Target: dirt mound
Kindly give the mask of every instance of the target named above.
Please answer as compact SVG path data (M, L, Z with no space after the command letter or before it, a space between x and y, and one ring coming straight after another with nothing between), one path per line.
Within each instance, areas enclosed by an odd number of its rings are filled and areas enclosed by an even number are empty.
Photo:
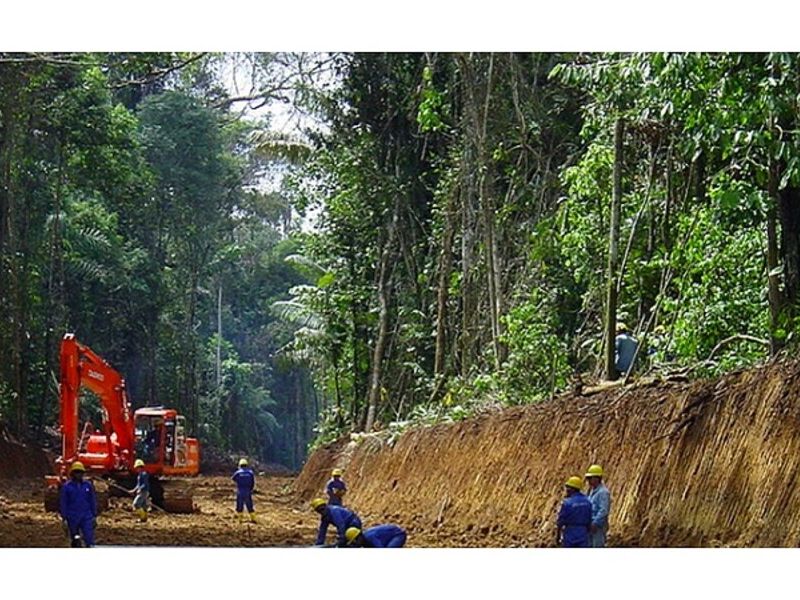
M405 433L392 445L367 437L350 457L345 476L349 489L348 502L369 524L394 520L410 529L415 545L474 546L551 545L564 480L572 474L582 475L590 463L602 463L613 498L610 545L625 546L797 546L800 539L800 401L800 364L784 363L728 375L718 380L611 389L590 397L567 395L534 406L515 408L455 424L416 429ZM342 466L341 444L314 453L296 483L296 490L305 500L319 492L332 466Z
M52 460L45 451L21 443L13 438L2 423L0 423L0 479L9 478L42 476L52 472Z

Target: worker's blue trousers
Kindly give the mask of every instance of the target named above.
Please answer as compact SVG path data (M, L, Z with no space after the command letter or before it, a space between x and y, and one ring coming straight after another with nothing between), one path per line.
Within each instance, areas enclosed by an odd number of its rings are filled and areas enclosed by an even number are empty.
M67 518L67 520L71 542L75 539L76 536L80 534L86 547L91 547L95 545L93 517L91 515L76 519Z
M403 547L406 541L407 537L406 533L404 532L397 535L390 539L386 546L388 548L398 548Z
M254 512L252 497L252 493L248 492L237 492L236 501L236 512L242 512L245 505L250 513Z

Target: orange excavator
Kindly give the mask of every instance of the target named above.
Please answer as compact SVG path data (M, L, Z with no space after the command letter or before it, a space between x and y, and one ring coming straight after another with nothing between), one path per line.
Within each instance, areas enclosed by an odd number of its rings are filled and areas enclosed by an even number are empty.
M151 498L154 503L168 512L192 512L191 486L176 477L195 476L199 471L199 444L197 439L187 437L185 417L173 409L161 407L143 407L132 413L123 377L89 347L77 341L74 334L68 333L63 338L60 350L60 414L61 454L55 461L55 475L46 476L45 505L46 510L58 510L58 488L66 480L69 467L75 461L83 462L88 474L104 479L110 484L109 494L113 495L113 489L127 490L133 487L133 464L136 459L142 459L151 478ZM102 429L98 429L89 421L80 429L79 407L81 390L84 386L99 398L102 408ZM108 503L104 494L98 494L99 506Z

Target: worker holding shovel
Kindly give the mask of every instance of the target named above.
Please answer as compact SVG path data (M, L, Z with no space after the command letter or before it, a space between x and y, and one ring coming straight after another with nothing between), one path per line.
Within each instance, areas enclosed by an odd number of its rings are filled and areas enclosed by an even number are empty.
M136 486L128 492L135 495L132 505L135 513L139 516L139 522L146 522L148 515L150 486L149 475L144 468L146 463L141 459L137 459L134 463L134 470L137 474Z

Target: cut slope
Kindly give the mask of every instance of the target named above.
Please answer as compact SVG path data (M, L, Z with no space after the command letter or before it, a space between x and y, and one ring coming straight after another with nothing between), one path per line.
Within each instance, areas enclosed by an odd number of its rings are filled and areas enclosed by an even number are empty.
M44 450L20 443L10 435L2 423L0 423L0 479L10 478L44 476L52 471L52 462Z
M797 363L781 363L705 381L610 390L590 397L566 395L538 405L511 409L456 424L417 429L405 433L391 446L370 436L354 448L352 443L315 452L296 482L296 490L306 499L320 492L332 466L346 466L345 480L351 490L345 500L370 524L390 520L408 527L419 545L470 546L551 545L555 534L554 521L566 477L583 474L590 463L599 463L605 467L612 497L610 545L645 546L797 546L800 539L800 487L795 486L800 462L800 368Z

